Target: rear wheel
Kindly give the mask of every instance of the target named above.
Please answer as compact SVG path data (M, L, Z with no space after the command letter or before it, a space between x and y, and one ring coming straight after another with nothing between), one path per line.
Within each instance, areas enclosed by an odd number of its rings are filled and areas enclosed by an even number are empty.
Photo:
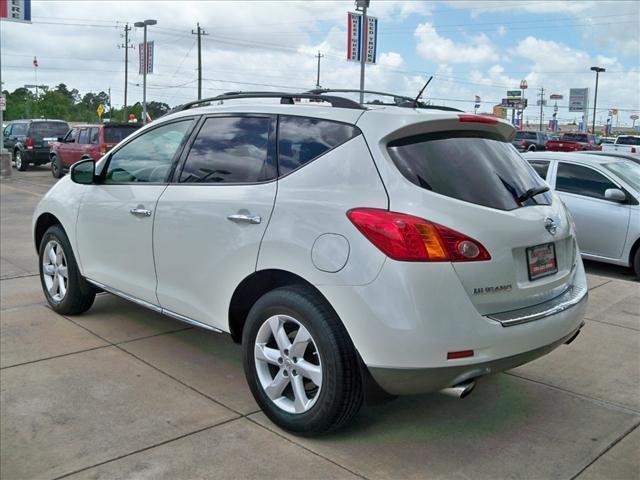
M527 151L530 152L535 152L536 150L536 149L535 145L531 145L529 146Z
M640 246L639 246L634 253L632 266L635 274L638 279L640 279Z
M264 295L251 309L243 333L243 362L248 383L255 399L267 416L281 428L300 435L309 436L323 434L336 429L348 422L357 412L362 404L363 396L359 362L355 349L340 320L327 303L313 291L301 286L291 286L276 289Z
M64 171L60 161L56 154L51 157L51 171L54 178L62 178L64 175Z
M23 155L21 151L17 149L14 155L14 160L16 168L19 171L26 171L28 166L27 162L24 161Z
M47 300L52 309L58 313L71 315L85 312L91 307L95 299L96 291L81 275L68 239L63 229L58 225L54 225L47 230L42 239L39 250L39 264L41 284Z

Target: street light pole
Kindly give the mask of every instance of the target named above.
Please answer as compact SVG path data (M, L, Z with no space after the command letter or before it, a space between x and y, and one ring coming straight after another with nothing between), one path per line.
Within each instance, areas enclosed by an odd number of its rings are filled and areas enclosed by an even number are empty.
M590 68L590 70L596 72L595 94L594 101L593 114L592 129L592 133L595 134L595 123L596 109L597 101L598 85L599 73L604 71L605 73L606 69L602 67L595 66Z
M157 24L157 21L152 19L148 19L143 21L134 23L134 27L143 27L144 31L143 38L143 53L144 57L143 64L143 117L142 121L143 125L147 123L147 114L146 91L146 80L148 68L148 60L149 60L147 44L147 26L153 25Z

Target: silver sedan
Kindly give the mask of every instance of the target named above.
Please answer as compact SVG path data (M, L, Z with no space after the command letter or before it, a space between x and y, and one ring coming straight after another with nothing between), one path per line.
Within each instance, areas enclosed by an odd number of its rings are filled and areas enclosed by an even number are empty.
M556 191L569 210L575 222L578 243L584 258L633 268L637 276L640 276L640 164L623 158L603 155L594 156L583 153L545 152L525 153L526 159L549 185L551 189Z

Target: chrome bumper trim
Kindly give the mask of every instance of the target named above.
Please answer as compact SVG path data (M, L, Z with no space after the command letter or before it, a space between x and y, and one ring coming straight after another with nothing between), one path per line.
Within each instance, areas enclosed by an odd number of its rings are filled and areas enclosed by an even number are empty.
M521 324L541 319L559 313L572 307L583 301L587 297L588 291L587 287L572 285L557 297L540 304L515 310L488 315L485 317L499 322L505 327Z

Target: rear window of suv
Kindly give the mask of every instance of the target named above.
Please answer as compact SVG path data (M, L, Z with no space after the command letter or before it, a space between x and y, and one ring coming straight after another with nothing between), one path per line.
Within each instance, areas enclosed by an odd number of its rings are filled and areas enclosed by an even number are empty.
M104 143L118 143L125 138L130 135L140 127L139 125L126 125L122 126L104 126Z
M391 157L397 167L406 178L416 185L439 194L475 204L502 210L512 210L520 207L551 203L551 196L547 193L542 193L532 197L520 200L528 190L546 187L544 183L535 171L511 145L496 135L484 132L464 131L455 131L418 135L390 142L387 147Z
M31 125L31 129L30 134L35 137L62 137L66 134L69 129L68 123L62 122L33 122Z

